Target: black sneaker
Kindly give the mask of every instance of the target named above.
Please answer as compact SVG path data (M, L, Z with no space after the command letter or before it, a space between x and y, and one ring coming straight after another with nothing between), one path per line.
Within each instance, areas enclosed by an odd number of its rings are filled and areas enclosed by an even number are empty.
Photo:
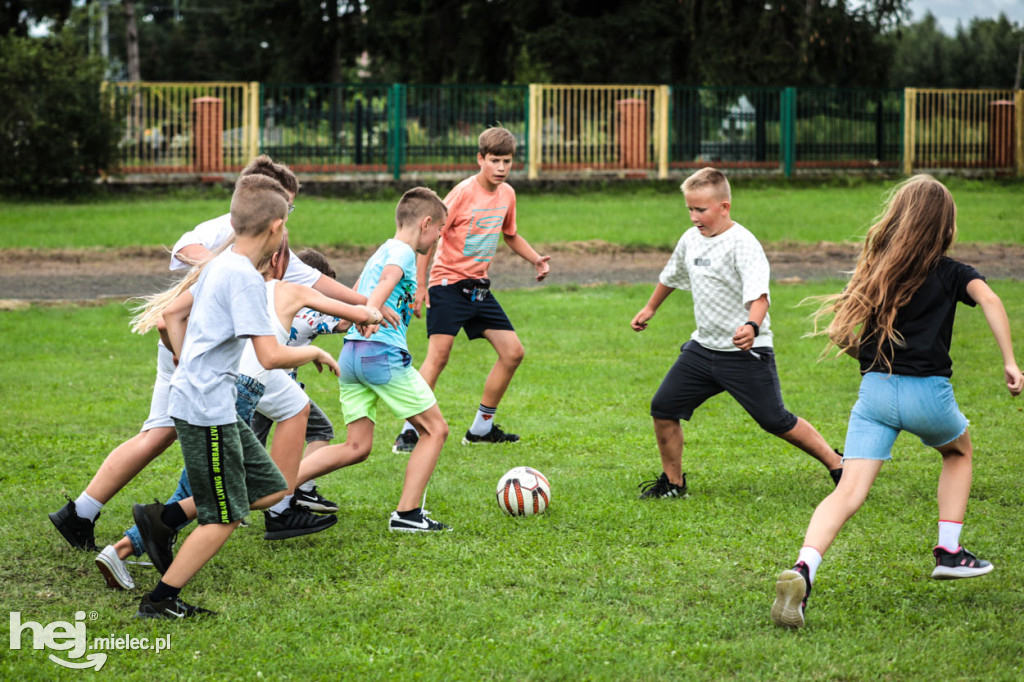
M835 486L838 486L839 482L841 478L843 469L840 467L835 469L830 469L829 472L831 478ZM836 449L832 449L842 460L843 453Z
M804 614L811 589L808 566L802 561L796 564L792 569L781 572L777 578L776 587L777 596L771 608L771 618L776 625L791 628L802 627L805 623Z
M686 474L682 473L683 481L681 487L670 482L666 474L662 473L657 479L646 481L638 485L641 491L639 499L670 498L681 498L686 496L687 492Z
M520 435L509 433L505 433L497 424L493 424L491 431L482 436L477 436L468 431L462 440L463 445L482 443L514 443L520 441Z
M216 612L189 604L183 601L179 597L171 598L155 602L151 600L149 592L142 597L136 618L168 619L173 620L196 616L214 616Z
M429 517L430 512L426 510L421 510L419 517L410 519L402 518L397 511L392 512L389 522L389 528L391 531L406 532L452 531L452 527L448 525L434 520Z
M293 504L307 509L314 512L325 513L334 513L338 512L339 508L337 504L328 500L320 495L315 485L309 492L301 489L296 489L293 498Z
M158 500L148 505L137 504L133 505L132 514L139 531L143 546L153 565L160 574L164 574L173 561L173 548L177 535L177 531L163 522L161 517L164 507Z
M337 517L331 515L323 516L316 515L302 507L298 507L293 505L280 514L275 515L268 511L264 511L265 525L264 540L275 540L286 539L320 532L334 525L337 521Z
M411 453L418 442L419 438L418 433L414 430L404 430L397 436L391 451L396 454L404 454Z
M941 547L934 547L933 554L936 560L936 565L930 577L941 580L967 578L980 576L990 572L994 569L994 565L987 561L979 559L961 546L957 552L952 553Z
M75 510L75 502L66 496L67 504L57 511L49 514L49 519L73 548L95 552L100 550L95 544L94 535L95 522L78 516Z

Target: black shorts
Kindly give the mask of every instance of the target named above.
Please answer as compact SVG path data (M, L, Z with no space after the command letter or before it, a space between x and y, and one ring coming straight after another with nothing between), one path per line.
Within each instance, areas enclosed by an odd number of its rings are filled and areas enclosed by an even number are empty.
M714 395L726 391L750 414L763 430L775 435L785 433L796 426L797 418L784 407L772 348L754 348L749 351L726 352L710 350L691 340L682 346L680 354L664 378L651 403L651 414L654 418L672 420L689 420L697 407Z
M515 331L505 312L486 286L473 286L478 280L465 280L453 284L432 286L428 290L430 305L427 311L427 337L437 334L456 336L460 330L464 329L467 337L473 339L481 338L486 330L500 330Z

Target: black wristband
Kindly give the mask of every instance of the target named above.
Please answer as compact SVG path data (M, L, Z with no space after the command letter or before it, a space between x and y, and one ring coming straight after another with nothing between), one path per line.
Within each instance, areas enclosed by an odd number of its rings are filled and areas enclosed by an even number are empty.
M756 338L759 334L759 325L756 323L750 320L749 320L743 324L748 325L750 325L753 329L754 331L754 335Z

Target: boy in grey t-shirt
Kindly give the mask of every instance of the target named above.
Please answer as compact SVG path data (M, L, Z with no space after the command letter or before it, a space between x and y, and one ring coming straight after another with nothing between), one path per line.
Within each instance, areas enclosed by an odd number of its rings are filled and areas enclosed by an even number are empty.
M651 401L651 410L663 471L659 478L641 484L641 499L684 497L687 483L682 468L683 434L680 419L689 420L696 408L710 397L727 390L765 431L786 440L827 466L835 484L843 472L841 455L831 448L811 424L787 411L783 403L775 364L769 315L769 263L757 239L744 227L730 219L731 191L723 172L706 167L687 178L682 187L693 227L682 235L647 304L635 316L630 324L635 331L644 331L660 305L677 288L692 290L696 328Z
M279 182L261 175L239 178L231 203L231 216L237 242L207 264L192 289L192 306L170 304L163 313L168 338L180 360L171 381L168 412L174 421L197 507L199 526L189 535L155 589L142 597L136 617L172 619L214 613L186 603L179 598L180 590L219 549L251 509L264 509L281 500L288 489L284 478L250 429L235 413L235 382L239 360L246 342L250 339L261 364L267 368L289 368L312 362L329 366L337 375L339 366L324 350L315 347L293 348L278 344L267 308L265 283L256 266L272 255L282 244L289 207L289 196Z

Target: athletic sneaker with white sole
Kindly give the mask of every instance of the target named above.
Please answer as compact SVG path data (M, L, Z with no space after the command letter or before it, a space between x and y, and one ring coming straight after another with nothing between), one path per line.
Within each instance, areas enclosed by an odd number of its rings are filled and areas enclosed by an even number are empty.
M985 560L979 559L961 546L957 552L950 552L942 547L934 547L933 554L936 560L936 565L930 577L942 580L977 577L989 573L994 569L994 565Z
M406 532L452 531L452 527L448 525L429 518L430 511L420 509L420 513L410 518L404 518L396 511L392 512L389 522L389 528L391 531Z
M801 561L796 564L792 569L781 572L777 578L776 587L777 596L771 608L771 618L775 624L783 627L794 628L802 627L805 623L804 614L811 588L808 565Z
M300 488L296 489L293 498L295 506L303 507L313 512L322 513L335 513L340 510L337 504L326 499L319 492L317 486L313 486L311 490L307 491Z
M107 584L111 589L134 590L135 584L123 561L119 557L114 545L107 545L96 557L95 561Z

